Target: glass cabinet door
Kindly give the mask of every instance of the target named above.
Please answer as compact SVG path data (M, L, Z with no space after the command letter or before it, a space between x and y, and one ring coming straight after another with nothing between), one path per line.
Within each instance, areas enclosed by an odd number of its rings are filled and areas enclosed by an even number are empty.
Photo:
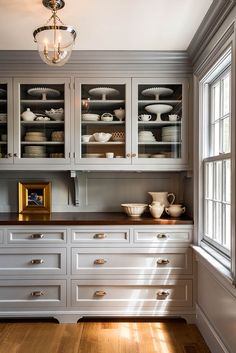
M119 164L130 163L131 157L130 126L131 122L130 105L130 99L131 93L130 84L130 80L122 79L81 79L76 81L76 100L77 108L75 118L76 130L75 135L76 157L76 161L81 164Z
M17 120L16 139L18 147L15 162L24 163L40 163L45 164L49 163L56 164L65 163L66 160L69 161L69 138L70 112L70 105L69 84L70 80L49 78L45 79L28 79L16 80L15 86L17 101L17 112L18 118Z
M133 120L135 128L134 130L135 134L133 138L134 143L133 148L137 154L137 158L133 162L139 164L148 164L169 165L173 167L172 161L174 165L185 163L186 155L186 114L185 101L186 89L183 80L172 80L154 79L142 80L134 79L133 102L133 109L134 113Z
M0 82L0 164L7 164L13 162L13 136L12 115L13 97L12 88L12 84L11 79L1 79Z

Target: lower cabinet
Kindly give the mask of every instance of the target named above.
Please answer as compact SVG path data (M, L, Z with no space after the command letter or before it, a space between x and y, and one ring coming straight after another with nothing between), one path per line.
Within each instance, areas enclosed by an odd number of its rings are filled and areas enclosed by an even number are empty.
M183 317L190 321L194 321L194 282L192 250L190 246L192 239L192 225L176 226L96 226L79 226L75 227L45 226L36 227L26 226L15 226L8 228L0 227L0 296L0 317L54 317L60 322L76 322L83 316L175 316Z

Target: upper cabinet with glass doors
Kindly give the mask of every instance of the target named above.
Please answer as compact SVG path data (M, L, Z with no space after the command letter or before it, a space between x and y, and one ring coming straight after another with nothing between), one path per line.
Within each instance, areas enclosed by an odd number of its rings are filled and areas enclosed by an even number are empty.
M153 79L133 79L133 103L132 101L133 123L132 129L133 131L132 150L136 157L131 161L136 164L147 165L155 165L164 168L169 165L170 169L178 168L178 166L184 167L187 163L187 143L186 139L187 135L187 96L186 92L188 82L181 79L168 79L157 78Z
M62 164L69 163L70 141L70 93L69 89L70 79L48 78L43 79L35 78L14 79L15 107L15 127L14 148L15 152L14 157L14 163L29 164Z
M12 108L13 104L12 87L12 79L0 79L0 164L7 164L13 162L13 133L12 120L13 116L12 112L13 112Z
M105 165L126 164L130 164L131 158L131 142L130 138L131 130L131 79L103 78L84 78L76 79L75 92L76 101L75 122L75 161L79 164Z

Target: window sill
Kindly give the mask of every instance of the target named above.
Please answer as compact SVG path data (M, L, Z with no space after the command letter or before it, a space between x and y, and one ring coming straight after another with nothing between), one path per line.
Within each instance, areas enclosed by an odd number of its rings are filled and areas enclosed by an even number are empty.
M202 248L198 246L192 245L192 247L196 254L196 260L200 262L211 272L221 285L222 285L234 296L236 295L235 282L235 281L230 270L223 265L206 251Z

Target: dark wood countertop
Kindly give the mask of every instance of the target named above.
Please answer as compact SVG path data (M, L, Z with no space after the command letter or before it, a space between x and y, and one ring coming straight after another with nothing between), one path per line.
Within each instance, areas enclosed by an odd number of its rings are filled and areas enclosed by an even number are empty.
M193 224L193 220L186 215L180 218L173 218L167 217L159 219L154 219L150 214L145 214L139 218L135 218L129 217L123 213L95 212L74 212L62 213L57 212L47 215L41 214L37 214L23 215L16 213L0 213L0 225L4 226L13 225L60 225L64 226L77 225L189 225Z

